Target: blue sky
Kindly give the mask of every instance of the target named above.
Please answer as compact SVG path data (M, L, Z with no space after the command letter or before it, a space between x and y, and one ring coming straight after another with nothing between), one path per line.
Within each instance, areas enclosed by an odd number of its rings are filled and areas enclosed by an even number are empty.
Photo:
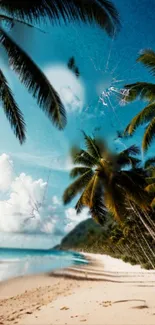
M123 130L133 116L143 107L145 103L136 102L126 106L120 106L114 93L110 95L110 99L106 104L99 100L101 92L112 86L120 89L124 84L142 80L151 80L149 73L140 65L135 63L138 54L141 49L148 48L155 49L154 29L155 25L154 17L155 7L155 0L132 0L128 1L120 0L114 0L121 17L122 28L116 39L109 39L106 34L97 27L74 24L55 26L48 25L41 27L48 32L44 33L17 25L11 33L14 38L31 56L43 70L64 101L67 111L68 123L66 129L60 132L51 124L32 98L19 82L15 74L8 69L6 56L2 55L1 64L7 76L18 103L24 114L27 125L27 142L21 147L12 132L2 109L0 113L1 126L0 131L1 142L0 147L2 180L0 184L0 212L1 224L0 245L49 247L58 242L62 236L78 222L87 216L86 211L77 219L73 210L74 204L64 208L61 201L63 191L69 182L69 171L71 164L69 157L69 148L74 142L82 144L81 128L90 134L94 133L96 127L100 127L99 134L107 138L113 146L122 149L123 145L113 141L117 130ZM74 56L80 71L81 76L78 80L67 68L67 62L71 56ZM25 227L24 223L37 201L45 202L41 210L35 212L35 217L37 221L32 218ZM140 144L143 130L139 130L129 143ZM113 78L124 81L111 84ZM22 199L28 205L23 207L19 204ZM16 232L26 232L25 235L17 235ZM11 199L12 208L7 209ZM153 152L153 145L148 153ZM9 185L4 188L4 182ZM45 182L49 182L46 189ZM29 235L30 229L33 234ZM35 183L40 179L40 183Z

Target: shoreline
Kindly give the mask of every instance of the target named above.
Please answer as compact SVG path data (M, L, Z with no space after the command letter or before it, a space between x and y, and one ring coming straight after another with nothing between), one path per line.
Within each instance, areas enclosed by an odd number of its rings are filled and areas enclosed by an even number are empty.
M51 272L35 275L22 276L4 281L0 283L0 324L11 325L15 324L24 325L49 325L53 324L64 325L78 324L83 322L88 325L101 324L118 325L145 324L150 325L155 323L155 304L154 300L155 280L155 271L142 270L139 266L133 266L120 260L114 259L105 255L82 253L88 259L89 264L73 265L67 268L55 270Z

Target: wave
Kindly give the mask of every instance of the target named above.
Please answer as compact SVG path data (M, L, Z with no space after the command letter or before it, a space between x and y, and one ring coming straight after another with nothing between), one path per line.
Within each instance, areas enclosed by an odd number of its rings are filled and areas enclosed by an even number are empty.
M21 259L19 258L11 258L13 259L9 258L3 258L5 259L0 259L0 264L8 263L12 263L21 262Z

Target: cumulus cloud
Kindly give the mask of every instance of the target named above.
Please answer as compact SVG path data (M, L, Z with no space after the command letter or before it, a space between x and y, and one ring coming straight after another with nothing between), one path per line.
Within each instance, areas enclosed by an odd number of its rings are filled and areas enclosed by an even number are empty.
M73 208L64 209L61 199L55 195L51 198L47 200L46 205L44 199L47 183L42 179L33 180L32 176L22 173L17 176L14 175L13 170L13 163L9 156L3 153L0 157L0 193L1 197L0 204L0 233L15 233L35 234L45 234L47 236L52 234L52 238L57 238L58 242L60 241L62 237L76 226L80 222L88 218L88 211L86 208L79 216ZM5 194L5 198L1 199ZM0 239L3 237L0 234ZM30 243L32 237L27 237L30 238Z
M55 216L51 216L51 214L46 207L44 209L43 204L44 196L47 184L41 179L35 180L29 175L22 173L16 178L13 172L13 163L9 156L3 153L0 157L0 194L6 193L6 198L2 200L2 195L1 194L0 206L0 231L13 232L50 232L54 229L55 223ZM58 200L54 197L53 201L58 204Z
M76 112L81 112L83 108L84 104L84 88L81 81L70 71L64 66L61 65L57 66L49 66L44 69L44 72L51 83L59 94L63 103L66 108L67 111L71 113Z
M46 185L46 183L41 179L37 180L33 180L31 176L22 173L11 182L9 190L10 194L8 199L0 201L0 230L5 231L33 231L41 227L41 205Z
M84 209L80 214L77 214L75 209L73 208L69 208L65 210L66 220L65 232L69 232L74 229L74 227L80 223L81 222L89 218L88 211L88 209Z

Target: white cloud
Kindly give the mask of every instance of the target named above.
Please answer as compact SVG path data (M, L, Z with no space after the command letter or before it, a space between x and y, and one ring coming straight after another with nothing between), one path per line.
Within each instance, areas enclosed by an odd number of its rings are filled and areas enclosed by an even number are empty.
M22 173L11 182L10 187L10 194L8 199L0 201L0 230L3 231L10 231L8 232L15 231L35 231L41 228L41 214L42 210L41 205L43 198L44 192L47 184L41 179L37 180L33 180L31 176Z
M13 164L9 156L5 154L2 154L0 157L0 191L2 192L6 192L9 188L11 184L13 176L13 168L12 170Z
M57 66L49 66L44 69L44 72L51 83L59 94L63 103L66 108L67 111L71 113L74 112L81 112L83 108L84 104L84 88L80 80L71 72L64 66L61 65Z
M4 200L1 196L0 205L0 242L2 241L4 246L14 245L16 247L16 242L5 242L6 236L1 234L8 233L25 233L25 237L31 234L40 235L46 234L46 236L51 235L51 243L58 243L65 234L71 230L80 222L88 218L87 209L86 209L79 215L77 215L75 209L71 208L64 210L60 197L55 195L45 204L44 197L46 190L47 183L40 179L35 180L29 175L22 173L18 176L15 177L13 170L13 163L9 156L4 154L0 156L0 171L2 176L0 186L0 194L6 195ZM30 239L29 245L33 244L32 237L26 237ZM21 245L21 239L17 243L17 246ZM28 242L24 244L23 245L27 246Z
M1 195L0 206L0 231L11 232L46 232L48 233L53 231L55 225L55 221L56 217L54 216L51 217L47 208L43 206L44 195L46 189L47 183L41 179L35 180L29 175L22 173L16 178L13 172L13 163L9 156L3 153L0 157L0 194L4 194L6 193L5 199L2 199L3 196ZM60 203L58 198L54 195L53 200L57 205Z
M75 226L77 225L81 222L89 218L88 211L88 209L86 208L79 214L77 214L75 209L73 208L69 208L67 209L66 209L65 213L66 217L66 221L67 223L65 227L65 232L68 232L74 229Z

